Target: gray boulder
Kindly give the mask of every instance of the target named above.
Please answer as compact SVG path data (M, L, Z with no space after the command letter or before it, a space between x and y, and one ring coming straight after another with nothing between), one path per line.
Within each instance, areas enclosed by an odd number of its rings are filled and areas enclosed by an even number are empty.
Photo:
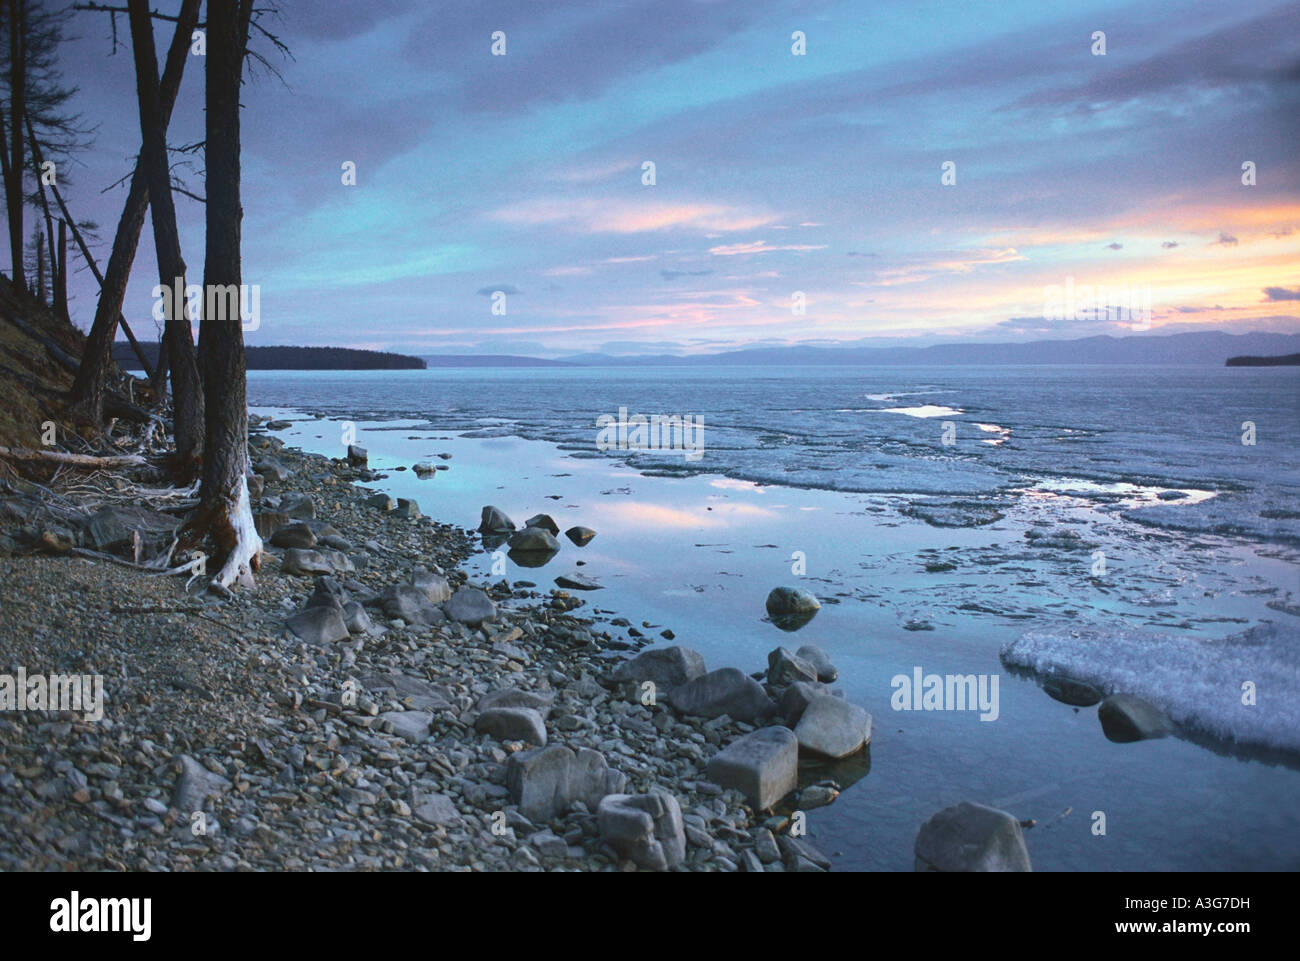
M476 710L482 713L498 708L528 708L537 712L544 718L550 713L554 697L551 693L539 693L510 688L504 688L482 695L476 705Z
M434 625L443 623L446 619L442 609L429 601L426 592L412 584L390 585L379 597L379 603L386 617L400 620L407 624Z
M812 664L783 647L779 647L768 654L767 678L769 683L780 688L797 681L814 682L818 680L816 668Z
M390 711L379 714L378 719L391 729L391 733L414 743L421 742L429 738L433 716L430 712L411 710L409 711Z
M627 778L619 772L609 769L602 753L586 748L578 748L576 752L562 745L551 745L546 747L510 755L506 770L506 784L510 797L525 817L536 823L544 823L567 811L574 801L582 800L589 809L596 809L602 798L609 794L622 792Z
M511 550L523 552L552 553L559 550L560 545L551 532L543 528L531 527L526 527L511 536L508 543Z
M1136 696L1122 693L1109 696L1099 705L1098 714L1105 736L1111 741L1123 743L1162 738L1173 732L1173 726L1165 715L1155 706Z
M350 633L340 608L322 605L307 608L289 617L285 624L295 636L309 643L318 644L326 644L349 639Z
M91 516L83 524L87 543L96 550L110 552L133 549L137 541L146 541L171 535L180 524L176 517L139 506L122 505L104 508Z
M1089 684L1058 675L1049 675L1043 679L1042 685L1044 692L1057 701L1073 706L1088 707L1095 705L1103 699L1102 693Z
M838 679L838 671L825 652L818 646L809 644L802 646L795 652L796 656L811 664L817 671L816 680L825 683L832 683Z
M475 627L486 621L495 619L497 612L495 603L481 588L465 586L459 589L443 605L444 612L449 619Z
M638 684L651 681L659 688L666 690L681 686L706 674L705 662L702 656L694 650L680 646L643 651L637 656L618 665L611 676L618 682L629 681Z
M589 528L582 526L573 526L564 533L576 546L583 547L587 544L596 536L596 532Z
M430 826L449 826L462 823L463 819L452 800L444 794L432 793L426 795L418 794L413 797L411 807L416 818Z
M1023 872L1032 870L1028 853L1019 823L1014 816L1006 812L970 802L964 802L937 813L922 825L915 843L915 870L951 872Z
M413 499L398 498L396 507L392 512L394 516L402 519L413 520L417 520L423 517L418 502Z
M843 699L830 696L822 696L813 699L803 711L794 731L801 749L835 759L846 757L861 749L871 738L872 717L862 708Z
M726 714L734 720L751 722L768 716L776 711L776 706L757 681L735 668L722 668L693 679L666 693L671 704L682 714L713 718Z
M454 710L447 691L423 679L401 674L377 674L359 677L358 683L368 691L390 694L413 710L434 712Z
M442 575L422 569L416 569L411 575L411 585L422 591L430 602L437 604L447 601L451 596L449 581Z
M317 539L310 526L302 522L295 522L282 527L274 531L270 539L270 546L284 548L311 548L316 546Z
M591 591L603 589L603 585L592 579L578 572L572 572L565 574L561 574L553 580L558 587L574 590Z
M559 526L549 514L539 513L526 520L524 524L525 528L534 527L544 529L550 532L553 536L558 536L560 532Z
M500 534L513 533L517 525L501 510L493 506L484 506L482 510L481 521L478 529L480 533L491 534Z
M335 572L335 566L324 552L311 549L291 548L285 552L281 562L281 571L286 574L304 576L310 576L318 574L329 574Z
M793 732L785 727L774 726L759 729L734 741L710 760L707 768L709 780L724 788L734 788L742 792L756 808L766 810L797 787L798 742Z
M391 511L395 508L396 504L394 500L390 495L381 492L371 495L366 501L367 506L385 512Z
M368 453L366 449L356 445L352 444L347 447L347 461L350 466L359 467L366 467L368 463Z
M283 495L279 507L280 511L295 519L314 519L316 515L314 500L310 495L299 492L288 492Z
M547 744L547 735L544 719L537 710L526 707L496 707L480 713L475 723L475 730L479 733L484 733L504 741L523 741L543 747Z
M656 791L644 795L610 794L601 800L597 813L600 838L622 855L646 870L664 871L684 861L686 840L680 807L675 797L667 792Z
M231 782L224 777L208 770L200 763L188 755L179 755L177 759L180 769L171 797L170 807L186 815L203 810L207 798L220 795L231 787Z
M375 634L375 628L362 604L352 601L343 605L342 613L345 625L351 634Z
M806 707L815 699L832 693L824 684L813 682L799 681L792 684L782 692L779 704L779 711L787 726L793 729L801 718Z
M779 587L773 589L769 594L766 601L766 610L770 617L777 617L796 615L809 615L820 609L820 603L814 595L802 588Z

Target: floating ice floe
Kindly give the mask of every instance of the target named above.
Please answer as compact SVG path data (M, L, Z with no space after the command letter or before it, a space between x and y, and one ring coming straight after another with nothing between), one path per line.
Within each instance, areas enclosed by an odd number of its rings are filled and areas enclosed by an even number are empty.
M1002 647L1001 660L1009 666L1024 668L1044 677L1061 676L1090 684L1104 693L1134 693L1162 709L1176 724L1225 742L1283 752L1300 757L1300 625L1264 623L1220 640L1142 632L1098 632L1032 631Z

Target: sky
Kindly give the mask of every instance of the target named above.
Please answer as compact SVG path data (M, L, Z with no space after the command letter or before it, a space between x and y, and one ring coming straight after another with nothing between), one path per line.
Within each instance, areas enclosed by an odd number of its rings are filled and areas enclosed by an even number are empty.
M260 328L245 335L249 344L339 345L417 353L694 353L794 343L926 344L956 340L1018 340L1200 329L1300 331L1300 4L1211 0L1168 3L887 0L488 0L442 5L419 0L281 0L281 15L261 21L292 49L286 59L256 36L253 41L282 77L257 67L243 91L243 277L260 288ZM124 44L114 52L106 14L77 13L63 66L96 142L65 175L73 213L100 223L102 264L127 190L109 187L129 172L139 145L132 56ZM146 227L124 311L140 336L154 336L152 287L158 282L151 228ZM191 55L168 139L175 146L203 139L203 59ZM203 207L196 200L176 197L190 283L202 281ZM88 327L97 290L84 269L72 279L74 320ZM201 156L186 174L191 191L202 194ZM157 26L160 62L171 39L168 24Z

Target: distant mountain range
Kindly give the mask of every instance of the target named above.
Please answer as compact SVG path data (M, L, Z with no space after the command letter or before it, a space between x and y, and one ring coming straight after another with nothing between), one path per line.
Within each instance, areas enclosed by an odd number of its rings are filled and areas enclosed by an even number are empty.
M428 367L575 367L584 365L568 361L554 360L513 355L425 355L421 358L425 361Z
M944 344L924 347L802 346L755 348L711 354L618 356L600 353L584 353L551 360L511 356L475 355L444 355L424 357L431 367L463 367L508 366L512 367L599 366L635 367L656 366L788 366L792 365L851 366L880 365L1224 365L1227 359L1244 355L1269 356L1300 352L1300 334L1255 333L1231 334L1216 330L1165 335L1141 335L1121 337L1102 335L1070 340L1046 340L1016 343L977 342Z

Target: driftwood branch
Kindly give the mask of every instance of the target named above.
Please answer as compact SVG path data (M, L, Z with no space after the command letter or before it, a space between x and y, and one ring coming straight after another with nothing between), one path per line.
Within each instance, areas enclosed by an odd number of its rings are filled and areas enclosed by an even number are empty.
M98 456L53 451L33 450L19 447L15 448L0 446L0 456L12 460L28 462L43 462L68 466L98 469L121 467L144 466L148 463L143 456L136 455Z

